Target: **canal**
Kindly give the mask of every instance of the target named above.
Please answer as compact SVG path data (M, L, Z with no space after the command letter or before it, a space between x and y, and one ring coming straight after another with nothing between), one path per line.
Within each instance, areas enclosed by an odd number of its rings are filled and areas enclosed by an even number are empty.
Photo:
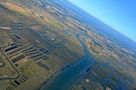
M84 53L84 57L76 63L70 66L70 67L63 71L58 74L58 75L48 82L49 83L40 90L69 90L72 85L78 80L82 77L83 73L85 73L85 71L95 63L95 62L91 56L88 49L84 43L80 40L80 34L77 34L76 36L77 38L80 42L82 46Z

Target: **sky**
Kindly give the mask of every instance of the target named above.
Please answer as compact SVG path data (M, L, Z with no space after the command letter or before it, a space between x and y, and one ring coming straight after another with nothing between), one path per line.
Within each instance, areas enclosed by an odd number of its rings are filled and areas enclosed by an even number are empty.
M136 42L136 0L68 0L71 2L82 9L89 13L98 19L102 21L115 29L119 32L123 34L129 38Z

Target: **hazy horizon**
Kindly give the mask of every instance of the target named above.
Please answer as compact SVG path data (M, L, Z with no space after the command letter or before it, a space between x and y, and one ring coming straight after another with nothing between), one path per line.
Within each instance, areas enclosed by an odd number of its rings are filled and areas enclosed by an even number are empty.
M136 16L134 11L136 8L136 6L133 2L132 4L133 0L127 0L123 2L122 0L118 1L114 0L116 1L111 1L111 2L106 0L102 1L98 0L95 1L91 0L85 0L87 1L81 0L67 0L69 1L80 8L85 11L91 15L95 17L106 24L115 29L119 32L121 33L130 39L136 42L136 38L135 36L136 30L135 32L136 28L136 22L135 24L136 19L135 16ZM123 6L120 6L121 5ZM125 5L127 6L124 6Z

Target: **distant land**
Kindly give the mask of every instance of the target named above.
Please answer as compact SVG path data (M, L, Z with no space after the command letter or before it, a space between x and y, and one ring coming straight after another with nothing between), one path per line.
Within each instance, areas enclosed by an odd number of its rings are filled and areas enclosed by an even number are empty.
M112 36L115 40L119 40L124 43L125 43L126 47L130 46L129 47L133 50L135 49L136 51L136 42L127 37L119 32L113 28L105 24L101 21L99 20L94 16L93 16L81 9L70 2L66 0L58 0L56 3L57 3L62 6L68 8L66 9L70 9L75 14L81 18L82 18L82 20L86 22L90 25L92 25L98 29L98 30L102 30L102 31L107 33L107 35ZM54 0L54 2L56 1Z
M136 43L126 37L115 30L89 14L67 1L63 0L7 0L9 1L0 3L0 90L136 90Z

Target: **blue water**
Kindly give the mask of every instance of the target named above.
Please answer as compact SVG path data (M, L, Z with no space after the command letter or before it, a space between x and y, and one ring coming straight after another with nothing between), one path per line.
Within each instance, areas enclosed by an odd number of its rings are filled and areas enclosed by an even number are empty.
M80 35L78 33L77 37L81 43L82 47L84 51L84 57L76 63L70 67L68 68L64 71L59 74L44 87L43 86L42 90L69 90L72 85L78 80L82 77L82 75L88 68L92 66L95 62L89 53L88 49L87 48L81 40L79 39Z

